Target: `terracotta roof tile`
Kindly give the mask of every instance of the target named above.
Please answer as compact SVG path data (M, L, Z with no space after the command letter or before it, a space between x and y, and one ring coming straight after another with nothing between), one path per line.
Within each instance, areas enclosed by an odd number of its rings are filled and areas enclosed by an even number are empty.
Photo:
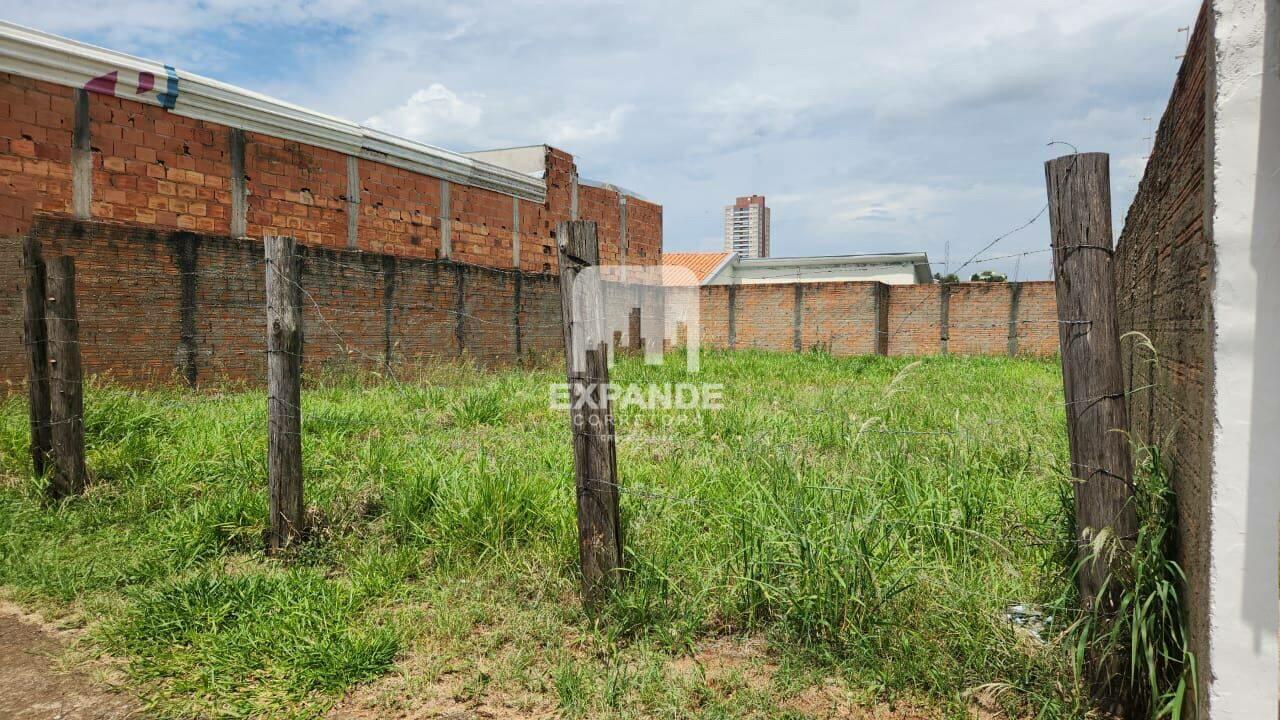
M662 265L685 267L692 271L699 282L703 281L729 257L732 253L722 252L664 252L662 256Z

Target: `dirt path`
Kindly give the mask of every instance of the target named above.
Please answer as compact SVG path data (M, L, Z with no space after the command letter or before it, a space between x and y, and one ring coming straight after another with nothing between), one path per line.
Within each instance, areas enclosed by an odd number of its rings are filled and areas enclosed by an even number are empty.
M68 641L64 633L41 623L38 617L27 615L12 605L0 602L0 717L16 720L114 720L139 717L136 704L129 698L98 685L85 673L61 669L59 659L67 651Z

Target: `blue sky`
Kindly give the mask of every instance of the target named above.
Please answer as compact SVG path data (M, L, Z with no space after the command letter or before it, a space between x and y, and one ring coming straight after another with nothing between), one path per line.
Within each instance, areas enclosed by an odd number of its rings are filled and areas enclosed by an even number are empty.
M467 150L547 142L575 154L582 175L621 184L663 204L667 250L712 250L720 248L722 207L738 195L765 194L772 209L774 255L926 250L939 269L949 256L952 270L1000 234L1025 223L1044 206L1043 160L1066 151L1055 140L1110 154L1117 233L1138 180L1152 132L1171 90L1197 0L817 1L801 3L705 0L701 2L489 2L176 0L111 3L69 0L10 5L6 19L150 58L450 149ZM1047 253L973 264L964 270L998 269L1030 279L1048 276ZM1044 217L987 252L984 257L1046 248L1049 239Z

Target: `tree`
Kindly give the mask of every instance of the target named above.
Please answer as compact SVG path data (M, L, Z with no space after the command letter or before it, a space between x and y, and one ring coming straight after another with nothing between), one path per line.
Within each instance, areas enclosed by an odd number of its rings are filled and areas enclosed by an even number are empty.
M956 283L961 282L955 273L948 273L944 275L939 273L934 273L934 281L941 283Z
M999 272L989 270L985 270L974 274L970 277L972 282L1007 282L1007 275Z

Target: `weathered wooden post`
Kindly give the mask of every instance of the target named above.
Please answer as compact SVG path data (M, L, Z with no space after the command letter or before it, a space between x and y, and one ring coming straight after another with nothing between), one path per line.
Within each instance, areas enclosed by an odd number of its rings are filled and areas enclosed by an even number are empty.
M1137 529L1136 510L1133 503L1131 455L1112 273L1112 237L1108 155L1102 152L1068 155L1045 162L1067 424L1074 488L1077 537L1081 562L1078 581L1083 608L1107 615L1113 613ZM1107 685L1115 668L1114 659L1097 658L1093 663L1095 684ZM1099 553L1093 542L1105 531L1114 539ZM1104 594L1102 586L1110 575L1112 579Z
M595 222L569 221L558 224L559 270L571 421L573 436L577 514L584 603L589 610L597 608L615 582L622 564L622 535L620 525L614 430L608 395L608 350L604 332L603 298L598 285L585 285L575 293L575 284L581 271L600 262ZM580 348L586 343L584 357L575 354L575 341Z
M642 308L638 305L631 308L628 317L628 336L629 344L628 349L630 352L638 355L643 351L642 312Z
M53 473L45 490L52 499L79 493L84 489L88 478L85 460L83 411L83 377L75 293L75 265L73 256L61 256L54 261L47 275L46 323L50 374L50 408L49 417Z
M294 238L267 236L265 240L266 266L268 397L269 551L282 550L301 538L303 527L303 491L301 437L301 361L303 346L300 271Z
M24 344L26 348L32 468L36 477L43 477L51 462L52 428L50 421L50 407L49 362L46 320L46 269L39 240L32 234L25 238L23 249L23 265L26 285L24 291Z

